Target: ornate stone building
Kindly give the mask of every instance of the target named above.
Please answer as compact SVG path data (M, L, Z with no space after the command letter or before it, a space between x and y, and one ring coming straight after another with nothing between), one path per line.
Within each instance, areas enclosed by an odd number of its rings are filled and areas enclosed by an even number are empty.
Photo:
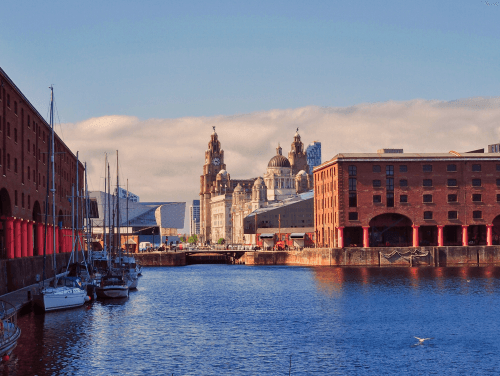
M265 207L270 203L281 201L312 189L312 180L307 163L307 159L298 131L295 135L288 158L284 157L280 146L276 149L277 153L269 161L266 172L263 177L247 179L231 180L230 174L226 171L224 161L224 154L214 128L205 156L205 163L200 181L200 241L214 243L223 237L227 243L247 244L251 242L251 237L244 234L244 218L257 209Z

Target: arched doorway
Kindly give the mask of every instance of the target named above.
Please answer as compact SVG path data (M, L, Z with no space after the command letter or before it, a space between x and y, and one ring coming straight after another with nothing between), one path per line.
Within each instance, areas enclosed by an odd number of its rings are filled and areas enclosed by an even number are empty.
M498 215L492 222L493 225L492 230L492 244L495 245L500 245L500 215Z
M4 259L7 258L6 246L5 231L5 217L11 217L12 213L10 197L7 190L3 187L0 191L0 216L1 220L0 229L0 259Z
M41 209L40 203L37 201L36 200L33 206L32 217L33 221L38 222L42 222L42 218Z
M396 213L386 213L374 217L369 223L370 228L369 231L370 247L407 247L412 245L412 221L406 216Z
M64 218L63 211L61 210L59 210L57 224L59 228L62 228L64 225Z

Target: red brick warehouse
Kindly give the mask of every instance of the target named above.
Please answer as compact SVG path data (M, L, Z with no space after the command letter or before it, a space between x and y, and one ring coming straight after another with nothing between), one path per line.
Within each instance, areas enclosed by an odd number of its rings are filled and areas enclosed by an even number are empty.
M453 152L436 154L404 153L400 150L363 154L357 153L339 154L314 169L315 219L315 229L318 246L333 247L355 246L359 247L402 246L491 245L500 243L500 158L498 153L461 153Z
M17 258L43 254L44 240L44 231L43 224L48 180L47 175L47 161L51 130L48 124L2 69L0 68L0 248L0 258ZM77 161L75 156L56 134L55 137L55 176L57 225L56 236L56 252L71 252L71 232L72 220L71 202L67 199L71 194L71 187L76 185L76 175ZM50 227L47 232L47 253L51 253L53 242L53 231ZM83 187L84 167L79 163L79 191L82 192ZM50 199L48 223L52 223L52 199ZM50 94L47 90L47 102Z

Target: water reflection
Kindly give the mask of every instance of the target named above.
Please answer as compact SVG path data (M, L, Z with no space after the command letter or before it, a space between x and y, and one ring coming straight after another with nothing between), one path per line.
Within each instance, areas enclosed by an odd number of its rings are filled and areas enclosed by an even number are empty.
M400 268L356 267L319 267L311 268L319 289L328 293L339 296L343 294L343 287L347 284L357 285L361 288L366 285L391 287L398 286L406 286L415 291L427 288L430 284L439 291L454 290L460 287L462 293L466 293L471 284L477 288L483 288L483 291L490 293L498 293L494 288L498 287L500 276L500 267L493 266L485 267L410 267Z

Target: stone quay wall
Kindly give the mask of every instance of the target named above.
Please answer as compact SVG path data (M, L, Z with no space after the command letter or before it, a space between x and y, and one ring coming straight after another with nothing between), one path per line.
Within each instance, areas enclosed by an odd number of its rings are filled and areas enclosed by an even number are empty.
M133 255L137 262L142 266L186 266L186 257L185 253L181 252L174 253L174 252L153 252L149 253L138 253Z
M0 260L0 296L29 286L37 283L36 276L39 275L41 281L43 273L43 256L33 256L11 259L4 259ZM60 273L65 270L72 253L61 253L56 255L57 273ZM53 255L46 255L46 278L50 278L54 275L53 264ZM79 260L82 260L82 255L78 254Z
M500 246L475 246L461 247L448 247L376 248L313 248L290 252L281 251L273 252L248 252L242 257L241 262L247 265L290 265L313 266L334 266L395 267L428 266L440 267L451 266L467 266L500 265Z

